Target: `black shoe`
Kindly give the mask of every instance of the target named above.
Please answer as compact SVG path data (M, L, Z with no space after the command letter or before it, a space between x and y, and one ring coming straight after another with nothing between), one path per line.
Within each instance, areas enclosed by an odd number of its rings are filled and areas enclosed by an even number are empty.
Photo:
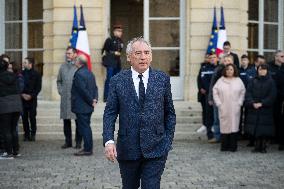
M253 142L249 142L247 145L247 147L254 147L254 143Z
M31 141L31 138L29 137L24 137L24 140L22 141L28 142L26 141Z
M92 152L89 152L83 150L79 151L73 154L76 156L89 156L93 154Z
M254 149L250 152L255 153L260 153L262 151L258 149Z
M73 145L65 144L61 146L62 149L71 148L72 146Z
M75 144L77 145L73 148L76 149L81 149L81 145L79 144Z
M30 141L34 141L33 142L36 140L35 137L36 136L31 136Z
M284 145L279 145L278 150L280 151L284 151Z

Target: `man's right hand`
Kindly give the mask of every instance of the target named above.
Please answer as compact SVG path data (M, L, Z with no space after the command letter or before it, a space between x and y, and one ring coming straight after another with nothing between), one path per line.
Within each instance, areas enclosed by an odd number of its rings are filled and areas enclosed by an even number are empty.
M214 104L213 101L209 100L211 101L208 101L208 104L211 106Z
M205 95L206 94L206 90L202 88L201 87L200 92L201 94Z
M106 158L110 161L115 162L117 156L117 152L116 149L115 144L109 143L111 144L107 144L105 147L105 154Z

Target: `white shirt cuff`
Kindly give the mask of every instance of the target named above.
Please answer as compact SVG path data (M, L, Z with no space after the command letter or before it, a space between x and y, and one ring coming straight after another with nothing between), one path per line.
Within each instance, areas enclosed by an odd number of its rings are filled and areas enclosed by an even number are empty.
M106 142L105 145L106 146L109 144L114 144L114 141L112 140L110 140Z

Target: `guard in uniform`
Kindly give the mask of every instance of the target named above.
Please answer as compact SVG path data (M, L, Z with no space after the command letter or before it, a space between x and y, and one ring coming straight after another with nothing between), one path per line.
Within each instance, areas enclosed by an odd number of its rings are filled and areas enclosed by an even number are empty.
M113 26L113 34L111 37L107 38L105 42L102 50L102 54L106 53L103 57L102 63L106 68L106 77L104 89L104 102L108 101L107 100L109 89L109 83L111 78L119 72L120 72L121 68L121 60L120 58L123 47L123 42L121 38L122 36L123 30L122 25L117 24Z

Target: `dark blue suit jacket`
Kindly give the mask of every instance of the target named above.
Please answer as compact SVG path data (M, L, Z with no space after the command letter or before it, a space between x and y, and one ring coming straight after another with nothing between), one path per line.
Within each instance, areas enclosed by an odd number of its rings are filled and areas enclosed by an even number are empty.
M174 135L176 120L175 110L173 104L171 91L170 78L163 72L154 70L150 68L148 84L145 99L144 109L140 109L138 98L135 89L132 77L132 73L130 69L119 73L111 79L110 86L110 90L104 113L103 124L103 140L104 144L109 140L114 140L114 134L116 118L119 114L119 127L117 141L117 151L118 155L117 159L122 160L136 160L142 157L147 158L152 158L161 157L167 154L172 147L171 147Z
M72 87L71 92L71 109L73 113L81 113L83 114L88 113L92 113L94 109L92 105L94 99L98 99L98 91L96 83L95 77L92 72L89 71L86 66L82 66L84 67L79 68L74 75Z

